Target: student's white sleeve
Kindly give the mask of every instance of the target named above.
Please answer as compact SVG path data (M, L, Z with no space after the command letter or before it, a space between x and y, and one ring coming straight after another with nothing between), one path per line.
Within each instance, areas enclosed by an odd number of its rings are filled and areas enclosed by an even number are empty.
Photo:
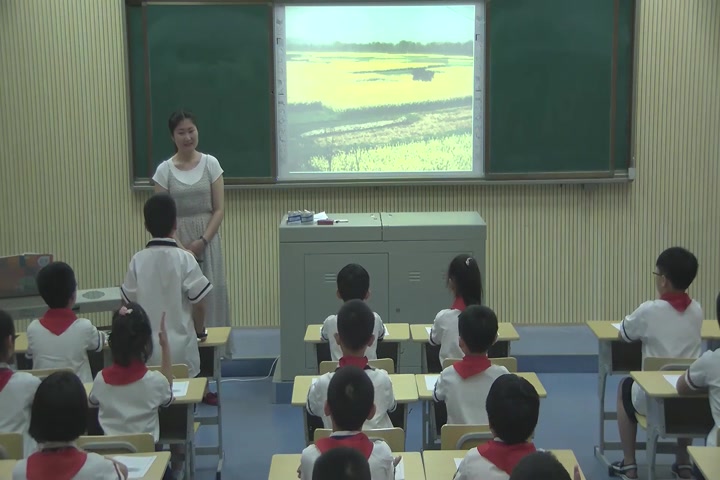
M168 380L160 371L153 371L151 378L154 403L157 407L169 407L172 403L174 399L172 389Z
M134 258L130 263L126 275L125 279L120 289L124 302L128 303L137 301L137 279Z
M327 399L327 389L326 387L327 383L325 375L317 379L317 381L310 387L308 394L306 408L309 414L319 417L324 417L324 406Z
M163 161L157 168L155 173L152 178L153 182L157 184L167 190L169 182L169 166L167 161Z
M395 474L394 457L388 445L383 440L374 442L373 456L377 456L378 460L378 466L380 471L374 471L371 465L371 474L373 479L377 477L383 480L394 480Z
M440 311L436 316L433 323L429 337L429 343L436 346L441 344L442 340L443 332L442 320L441 318L444 311Z
M648 319L646 312L652 302L645 302L638 307L634 312L624 318L621 323L620 332L622 339L626 342L632 342L641 341L645 338Z
M192 261L188 261L188 269L184 279L183 280L183 286L186 295L189 301L194 304L199 302L212 290L212 285L208 279L204 275L198 263L192 259ZM191 256L189 252L187 256Z
M688 386L694 390L698 390L709 387L710 377L714 372L720 372L720 368L715 365L714 352L712 351L706 351L703 355L694 362L691 365L685 373L685 379Z
M84 319L85 324L84 326L86 345L86 351L99 352L104 349L105 341L105 336L104 332L100 331L88 320Z
M321 328L320 335L321 340L327 342L329 341L330 322L332 318L333 317L329 317L325 319Z
M397 404L396 400L394 396L392 381L389 375L385 375L386 381L384 384L384 391L385 389L384 398L388 399L387 407L387 411L391 412L395 411Z
M207 165L211 180L211 183L214 183L219 177L223 175L224 172L217 158L211 155L207 155Z
M375 312L376 326L376 337L377 341L380 341L384 339L385 331L385 327L383 322L380 316L376 313Z
M320 456L319 452L314 445L310 445L303 450L301 455L300 472L300 480L312 480L312 476L315 462Z
M441 402L445 401L447 394L447 383L442 373L441 373L436 381L433 393L433 400L436 402Z
M97 393L99 382L98 377L103 374L99 373L97 374L94 381L93 380L93 385L90 392L88 396L88 403L94 406L99 406L99 400L97 397Z

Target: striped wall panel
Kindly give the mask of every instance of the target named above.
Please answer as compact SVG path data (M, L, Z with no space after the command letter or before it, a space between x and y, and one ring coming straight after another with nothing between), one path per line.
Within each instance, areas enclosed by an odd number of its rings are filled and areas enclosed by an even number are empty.
M384 211L478 210L488 223L487 265L489 303L497 310L502 320L529 324L572 323L601 318L618 318L653 293L653 261L662 248L679 243L696 252L702 267L691 293L704 304L709 318L714 316L714 297L720 286L720 188L720 50L720 3L715 0L643 0L639 12L636 130L638 178L632 185L592 186L493 186L403 187L229 191L226 197L226 219L222 229L233 312L233 324L243 327L274 327L278 325L278 222L281 214L292 207L345 212ZM0 254L48 250L74 266L82 289L120 284L131 255L145 243L140 209L148 194L130 191L127 92L124 57L122 1L2 0L0 8L0 149L4 173L0 179L0 199L3 205Z

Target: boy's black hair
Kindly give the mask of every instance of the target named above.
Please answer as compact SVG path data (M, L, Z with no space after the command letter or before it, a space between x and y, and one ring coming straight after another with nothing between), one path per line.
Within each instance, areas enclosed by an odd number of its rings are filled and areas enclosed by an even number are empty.
M7 338L12 336L14 343L15 329L13 320L10 314L3 310L0 310L0 359L6 360L8 363L12 363L9 358L7 358L9 352L6 343Z
M328 387L327 401L331 416L337 428L342 431L359 431L368 417L374 404L374 387L371 380L365 372L356 366L346 366L339 369L333 374Z
M371 480L371 474L368 460L357 450L349 447L338 447L330 450L321 455L316 461L313 468L312 480Z
M483 289L482 280L478 264L472 256L465 254L459 254L451 262L448 268L447 277L448 281L452 280L455 290L456 295L463 299L466 306L477 304L482 304L483 294Z
M369 274L365 268L358 264L349 264L341 269L337 276L337 287L339 295L344 302L355 299L365 300L368 294L370 281Z
M153 351L152 328L147 314L139 304L131 303L125 306L129 312L123 316L119 310L113 313L112 327L108 341L114 363L123 366L129 366L132 361L139 361L145 364L151 356Z
M145 202L144 209L144 214L145 226L149 233L155 238L166 238L170 236L176 224L177 211L175 202L169 194L165 193L157 193L152 196Z
M53 262L39 270L36 279L36 283L39 293L49 308L66 308L70 302L77 288L77 281L73 269L67 264L63 262Z
M662 252L657 259L656 264L658 272L666 278L675 290L683 291L687 290L694 280L698 271L698 261L694 254L681 247L671 247Z
M510 476L509 480L571 480L570 474L554 455L549 452L539 451L530 454L521 459L514 468Z
M538 421L540 400L537 391L528 381L514 374L506 374L497 378L490 388L486 402L486 409L490 426L497 436L505 443L511 445L526 442L534 432Z
M61 371L52 374L43 380L37 389L31 408L31 418L29 428L29 434L37 443L58 442L73 442L87 431L88 403L86 392L82 382L73 372Z
M356 351L369 344L370 339L373 334L375 322L375 317L372 310L363 300L350 300L344 304L340 309L337 316L337 322L338 334L343 345L347 348Z
M476 305L471 305L461 312L458 319L459 336L460 336L471 353L476 354L486 353L493 344L498 334L498 322L497 317L494 311L486 306Z

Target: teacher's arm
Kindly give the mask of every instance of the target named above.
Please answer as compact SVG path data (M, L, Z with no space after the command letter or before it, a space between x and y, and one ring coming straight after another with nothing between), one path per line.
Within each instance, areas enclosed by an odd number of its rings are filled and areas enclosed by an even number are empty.
M212 183L211 188L212 206L213 210L211 218L207 226L203 236L208 242L212 240L217 233L224 217L224 182L222 174Z

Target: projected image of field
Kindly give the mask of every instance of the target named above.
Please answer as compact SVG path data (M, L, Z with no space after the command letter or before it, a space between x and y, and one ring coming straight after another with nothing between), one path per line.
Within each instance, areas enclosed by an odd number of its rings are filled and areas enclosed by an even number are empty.
M287 49L286 53L288 154L286 170L296 173L344 173L363 172L392 173L453 172L472 171L472 123L474 6L339 7L286 7Z

